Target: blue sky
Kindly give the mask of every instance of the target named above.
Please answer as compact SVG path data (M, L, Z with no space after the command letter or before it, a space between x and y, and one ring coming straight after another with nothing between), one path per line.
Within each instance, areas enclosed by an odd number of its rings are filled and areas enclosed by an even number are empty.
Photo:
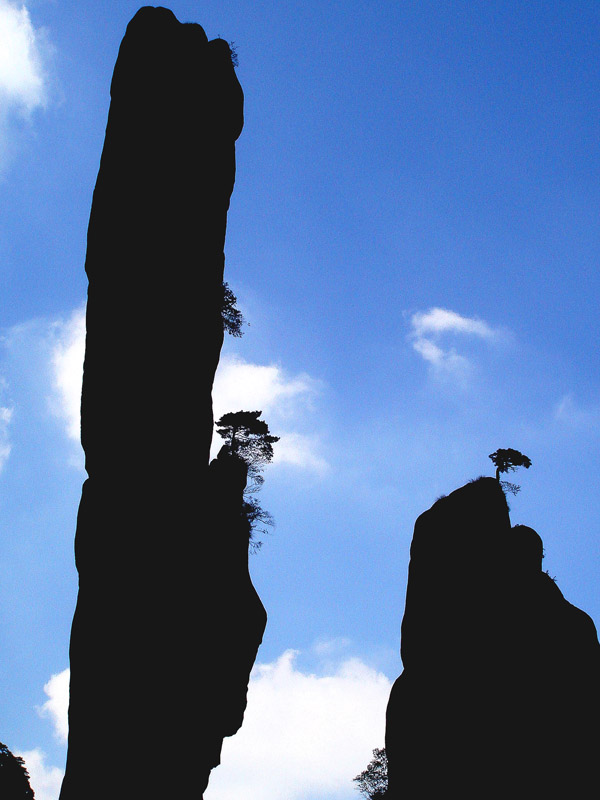
M516 447L531 456L533 467L514 476L523 491L510 501L512 520L536 527L545 542L546 567L568 599L600 622L598 522L600 412L597 333L599 226L600 7L594 2L427 2L181 2L169 5L180 20L199 22L209 35L235 41L246 102L226 244L226 276L249 323L243 338L226 340L215 388L216 411L260 408L280 442L261 495L277 525L250 563L254 582L270 615L242 731L226 744L206 800L243 796L249 800L350 800L357 795L350 781L383 742L383 717L390 684L400 672L399 637L412 528L417 514L470 478L494 472L487 455L499 447ZM83 473L77 418L86 284L84 269L87 221L106 125L112 68L127 23L140 5L132 1L0 0L0 514L0 680L2 698L0 740L26 757L38 800L55 800L65 757L65 706L70 623L77 595L72 538ZM169 391L156 364L156 392ZM160 732L162 740L175 743L181 732Z

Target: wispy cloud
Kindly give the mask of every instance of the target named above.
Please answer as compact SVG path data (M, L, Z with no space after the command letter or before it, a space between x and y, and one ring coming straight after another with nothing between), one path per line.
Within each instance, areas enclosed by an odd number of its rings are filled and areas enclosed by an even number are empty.
M491 342L498 342L504 333L497 329L493 328L481 319L463 316L451 310L432 306L428 311L414 313L411 317L409 338L415 351L426 361L438 376L453 377L463 381L467 376L472 365L467 357L457 351L456 346L448 344L449 337L468 337Z
M563 425L573 430L589 434L595 432L600 432L600 405L583 406L577 402L573 394L570 393L563 396L554 408L554 419Z
M385 711L391 687L390 679L356 658L346 659L320 675L304 672L296 666L297 651L287 650L275 662L255 665L251 678L244 724L236 736L224 741L221 764L212 772L208 789L205 793L206 800L228 800L235 797L247 800L301 800L314 797L342 798L354 793L352 778L364 769L371 759L373 748L384 745Z
M414 335L419 338L431 335L437 335L448 332L472 335L486 339L494 339L498 334L489 325L480 319L465 317L453 311L437 307L433 307L426 312L418 312L412 315L411 322Z
M466 357L460 355L452 348L448 350L444 350L434 342L426 338L416 338L413 342L413 349L438 372L444 372L458 376L464 376L470 367L470 363Z
M80 411L84 356L85 352L85 308L79 308L72 313L68 320L55 323L53 327L54 344L51 353L54 397L52 405L55 413L64 420L67 435L76 442L80 442Z
M27 5L9 0L0 0L0 169L7 156L11 125L15 118L30 120L32 113L37 109L46 107L49 96L49 85L47 67L52 51L45 29L34 28Z
M283 432L274 449L273 464L286 464L309 470L321 475L325 474L329 470L329 465L325 458L320 454L322 447L318 435L308 435L291 432Z
M1 472L11 452L11 448L9 430L13 413L13 409L6 406L0 405L0 472ZM4 390L6 385L4 381L0 377L0 391Z
M59 318L36 318L13 326L0 333L0 342L4 377L0 376L0 466L10 451L8 436L9 424L32 426L35 420L42 422L52 416L58 419L68 439L75 445L69 456L73 465L83 468L83 453L80 443L80 408L85 340L85 310L83 306L74 310L70 315ZM10 389L10 409L4 398Z
M308 435L296 430L311 413L320 390L320 383L305 373L291 376L280 366L275 364L265 365L250 363L235 355L223 356L217 372L213 390L213 401L215 421L226 412L242 410L261 410L273 433L281 437L275 448L274 464L286 464L321 473L327 469L327 463L322 453L322 444L317 434ZM220 439L216 436L212 446L215 455L220 445Z

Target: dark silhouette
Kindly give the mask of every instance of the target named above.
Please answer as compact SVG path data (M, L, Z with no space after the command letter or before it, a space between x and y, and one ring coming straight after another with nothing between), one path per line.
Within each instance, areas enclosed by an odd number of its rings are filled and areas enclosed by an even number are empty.
M243 95L226 41L209 41L199 24L181 24L169 9L144 7L132 18L121 45L112 80L110 112L89 222L86 267L89 282L82 406L82 439L88 472L78 513L75 552L80 584L69 649L71 668L68 757L60 800L188 797L191 788L200 797L219 758L223 737L234 734L243 719L249 674L266 624L266 614L248 576L248 523L243 513L247 466L239 459L209 461L213 424L211 390L224 336L224 242L228 208L235 177L235 143L243 125ZM157 757L156 742L166 735L177 741L177 751Z
M523 525L511 527L505 495L495 478L481 478L438 500L415 524L400 647L404 670L394 684L387 709L386 740L389 776L388 800L456 796L463 798L584 798L595 784L599 734L600 647L592 618L566 601L555 582L542 570L543 542L535 530Z
M250 466L260 469L265 464L271 462L273 455L273 446L280 438L270 434L267 423L259 418L263 411L239 411L225 413L217 422L217 433L226 440L226 446L232 454L237 454Z
M511 471L515 471L518 467L522 466L528 469L532 463L528 456L514 449L509 448L507 449L499 449L488 456L496 467L496 477L505 492L509 492L514 495L518 494L521 488L519 485L508 481L500 481L500 473Z
M198 687L203 695L203 715L199 722L202 735L200 741L213 742L214 752L211 756L211 768L219 764L222 739L235 734L242 724L245 709L249 677L266 624L266 612L252 584L248 569L248 547L251 535L251 522L246 511L245 491L248 467L242 458L230 455L222 448L219 456L210 463L208 489L211 506L214 510L212 530L204 534L215 541L203 543L211 554L211 561L207 562L207 568L217 567L218 572L213 578L207 577L211 613L204 612L199 619L209 636L210 649L206 648L202 657L216 659L200 667L206 683Z
M527 470L531 465L531 461L529 457L518 451L511 448L499 449L488 456L496 467L496 480L500 480L500 474L509 471L514 471L519 467L524 466Z
M387 790L388 785L387 768L387 756L385 748L375 748L373 751L373 760L368 764L367 768L352 780L357 784L358 791L368 800L384 800Z
M227 282L223 282L222 315L224 330L231 335L240 338L243 334L242 327L244 320L242 313L236 306L237 299Z
M20 757L13 755L6 745L0 742L0 797L3 800L34 800L34 793L30 786L29 777L24 760Z
M259 528L258 524L272 526L274 522L272 516L262 508L254 496L262 487L264 480L261 473L265 465L271 462L274 454L273 446L280 438L270 434L267 423L260 419L261 411L240 411L226 413L217 422L217 432L226 440L218 457L232 456L242 459L247 467L247 474L251 479L244 492L243 510L249 525L249 537L251 545L255 551L263 544L254 538L255 531L266 533L265 527Z

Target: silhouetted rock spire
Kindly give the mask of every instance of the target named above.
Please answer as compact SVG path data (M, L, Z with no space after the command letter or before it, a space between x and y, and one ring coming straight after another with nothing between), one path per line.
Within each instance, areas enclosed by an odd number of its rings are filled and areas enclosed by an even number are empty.
M210 391L223 337L221 313L226 217L235 176L235 142L243 125L243 95L233 67L227 43L221 40L208 41L201 26L180 24L167 8L142 8L129 24L119 51L112 82L109 118L89 222L86 270L89 280L87 318L86 362L94 365L85 374L82 403L82 436L88 472L143 465L139 456L151 438L161 440L162 453L181 456L181 438L187 439L191 457L204 464L208 458L212 428ZM112 442L117 442L124 457L117 462ZM123 391L126 386L136 386L136 392ZM163 425L168 425L169 436L162 434Z
M416 521L412 545L401 646L404 670L393 686L387 712L386 745L389 775L389 800L457 796L464 798L583 798L597 780L595 766L600 738L597 729L600 681L600 648L594 624L589 616L566 601L555 582L540 568L543 552L541 537L528 526L511 527L506 499L497 480L482 477L439 500Z
M243 125L243 94L233 68L229 46L222 40L209 41L200 25L180 24L169 9L144 7L132 18L121 45L112 80L109 118L89 222L86 267L89 282L82 408L82 438L88 475L80 502L75 545L80 588L72 627L68 759L60 800L120 800L201 796L212 767L219 763L222 739L238 730L243 717L249 673L266 624L266 614L247 573L248 539L242 507L247 468L238 461L208 465L213 423L211 389L223 339L223 253L228 206L235 178L235 142Z

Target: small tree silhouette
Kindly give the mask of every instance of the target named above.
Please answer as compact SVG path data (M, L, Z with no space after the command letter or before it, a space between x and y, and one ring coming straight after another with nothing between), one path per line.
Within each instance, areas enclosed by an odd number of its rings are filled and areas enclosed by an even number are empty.
M274 454L273 446L280 438L270 434L267 423L259 418L263 411L239 411L224 414L217 422L217 433L225 439L225 446L231 455L240 458L246 462L250 480L244 492L243 511L249 524L251 539L254 532L258 531L266 533L266 528L258 528L259 524L272 526L274 522L271 514L263 509L254 496L262 487L264 479L261 473L265 465L271 462ZM262 542L252 542L253 549L258 549Z
M388 766L386 749L375 748L373 751L373 760L368 764L367 768L352 780L357 784L358 791L368 800L383 800L386 794L388 786Z
M233 40L228 43L230 49L231 55L231 60L234 67L239 66L239 60L236 43Z
M13 755L6 745L0 743L0 797L3 800L34 800L34 793L30 786L28 773L22 758Z
M243 335L242 326L244 322L243 316L239 309L236 307L237 299L227 282L223 282L223 293L221 311L224 331L238 338Z
M499 449L488 456L496 467L496 478L504 490L516 495L520 490L520 486L506 481L500 481L500 473L511 471L515 471L517 468L522 466L528 469L532 463L529 457L517 450L510 448L505 449Z
M273 457L273 444L280 439L270 434L267 423L259 418L263 411L239 411L224 414L217 422L217 433L225 439L225 444L233 455L238 455L247 463L249 467L261 470L263 466L271 461Z

